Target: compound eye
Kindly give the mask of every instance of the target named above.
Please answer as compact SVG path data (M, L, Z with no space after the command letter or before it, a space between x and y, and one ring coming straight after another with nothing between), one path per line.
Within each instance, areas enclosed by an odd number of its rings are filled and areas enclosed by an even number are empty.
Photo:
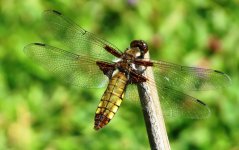
M144 52L144 54L147 53L148 49L148 45L143 41L142 42L142 49Z
M148 48L148 47L146 43L142 40L135 40L131 42L130 46L131 48L136 47L138 47L140 49L141 53L145 54L146 52L147 54Z

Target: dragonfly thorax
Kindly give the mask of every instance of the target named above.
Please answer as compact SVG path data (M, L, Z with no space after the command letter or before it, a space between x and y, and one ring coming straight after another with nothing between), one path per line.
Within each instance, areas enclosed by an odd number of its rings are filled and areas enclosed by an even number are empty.
M129 57L125 59L128 59L137 58L141 56L142 54L139 48L137 47L133 47L135 48L130 48L125 51L126 58L127 56Z

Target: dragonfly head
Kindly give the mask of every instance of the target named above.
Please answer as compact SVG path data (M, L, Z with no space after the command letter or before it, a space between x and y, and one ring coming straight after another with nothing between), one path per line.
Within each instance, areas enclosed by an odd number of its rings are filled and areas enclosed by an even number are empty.
M147 54L148 49L148 45L146 44L147 43L142 40L134 40L130 43L130 47L133 48L139 48L141 54L140 57L143 58L145 54L146 52Z

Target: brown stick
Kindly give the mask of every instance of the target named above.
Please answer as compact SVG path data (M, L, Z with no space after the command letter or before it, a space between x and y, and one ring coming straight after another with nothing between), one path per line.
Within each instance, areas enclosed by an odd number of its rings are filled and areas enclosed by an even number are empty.
M146 82L145 82L138 84L138 90L140 98L141 104L143 110L144 118L147 130L148 137L151 149L158 150L170 150L170 147L167 134L165 125L162 111L160 105L158 94L157 92L151 92L153 91L157 91L156 86L151 85ZM148 67L145 72L146 77L149 77L154 80L153 71L151 67ZM149 54L146 54L145 58L149 58Z

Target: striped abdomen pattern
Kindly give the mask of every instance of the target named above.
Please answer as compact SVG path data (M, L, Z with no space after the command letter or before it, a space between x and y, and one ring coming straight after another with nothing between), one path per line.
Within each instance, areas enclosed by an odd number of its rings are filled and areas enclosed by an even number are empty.
M120 72L115 73L109 82L109 83L106 90L103 95L96 111L95 116L95 122L94 129L98 130L99 129L103 127L107 124L109 123L109 122L113 117L117 111L123 99L124 94L127 83L127 79L124 73Z

